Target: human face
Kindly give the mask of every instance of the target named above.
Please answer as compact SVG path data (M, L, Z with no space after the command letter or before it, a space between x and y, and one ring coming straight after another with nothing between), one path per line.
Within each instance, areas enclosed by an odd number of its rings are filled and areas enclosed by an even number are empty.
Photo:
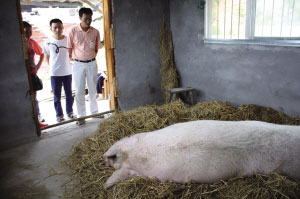
M29 39L32 35L32 28L28 27L24 27L24 32L26 39Z
M80 26L81 24L82 29L86 30L89 29L90 25L92 21L92 14L87 14L83 13L82 17L80 17L80 22L81 20Z
M56 38L58 38L62 36L63 30L63 24L62 24L58 22L59 23L52 23L50 29Z

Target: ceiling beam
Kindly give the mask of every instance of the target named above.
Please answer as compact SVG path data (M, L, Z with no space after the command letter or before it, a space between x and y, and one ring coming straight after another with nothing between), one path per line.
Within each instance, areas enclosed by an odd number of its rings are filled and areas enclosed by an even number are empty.
M57 7L72 7L70 8L78 7L82 6L82 2L77 1L71 2L69 2L65 1L67 2L50 1L40 1L42 2L34 1L29 2L31 3L24 2L26 1L22 1L20 2L21 6L26 6L43 7L50 7L48 6Z
M52 0L47 1L41 0L21 0L20 2L21 6L29 6L27 5L38 7L50 7L48 6L57 7L76 7L80 6L80 7L85 3L90 6L93 10L100 11L98 12L102 13L102 11L97 5L96 7L97 2L101 2L101 0L62 0L56 0L50 1Z
M87 4L92 8L95 10L100 11L98 12L102 13L102 10L99 9L95 4L96 3L94 3L89 0L80 0L83 2Z

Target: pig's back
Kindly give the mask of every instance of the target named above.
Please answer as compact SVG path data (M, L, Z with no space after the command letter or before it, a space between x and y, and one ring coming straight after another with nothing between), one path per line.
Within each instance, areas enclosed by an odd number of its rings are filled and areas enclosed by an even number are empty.
M265 173L270 172L277 168L281 169L285 173L289 170L295 173L299 166L299 158L291 159L291 157L297 157L300 153L300 127L278 125L255 121L242 121L238 122L201 120L172 125L166 128L148 133L136 134L138 142L129 153L132 158L130 163L138 173L151 177L155 177L163 181L169 179L179 182L183 182L193 180L200 182L213 182L217 180L239 175L246 175L254 172Z
M225 148L229 147L246 148L253 147L253 145L259 146L263 146L271 142L274 144L282 144L282 142L291 141L296 138L300 139L300 126L280 125L256 121L229 121L207 120L199 120L183 123L179 123L153 132L138 134L140 142L153 147L158 146L166 146L175 147L175 145L180 145L184 144L193 145L195 144L200 147L205 146L205 148L209 147L216 148Z

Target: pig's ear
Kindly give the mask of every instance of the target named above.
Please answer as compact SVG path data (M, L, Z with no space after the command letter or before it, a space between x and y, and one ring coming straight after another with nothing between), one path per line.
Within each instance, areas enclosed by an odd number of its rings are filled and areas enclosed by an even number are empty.
M120 150L118 142L116 143L109 148L104 154L103 156L106 157L110 157L118 155L116 154L119 153Z
M104 155L104 157L118 156L116 155L119 154L120 154L120 150L124 148L127 144L128 140L130 143L131 138L130 140L128 137L126 137L122 139L113 144L106 152Z
M121 169L115 171L108 179L105 183L104 185L104 189L106 189L106 190L117 183L124 180L129 179L127 178L131 177L130 173L128 169L121 168Z

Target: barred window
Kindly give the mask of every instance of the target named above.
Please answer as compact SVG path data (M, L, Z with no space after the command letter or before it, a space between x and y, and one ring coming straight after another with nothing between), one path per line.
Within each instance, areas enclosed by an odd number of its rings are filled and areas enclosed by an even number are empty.
M206 23L205 36L206 41L224 42L233 41L240 41L265 44L280 45L293 45L300 46L300 0L209 0L206 4L205 25Z

